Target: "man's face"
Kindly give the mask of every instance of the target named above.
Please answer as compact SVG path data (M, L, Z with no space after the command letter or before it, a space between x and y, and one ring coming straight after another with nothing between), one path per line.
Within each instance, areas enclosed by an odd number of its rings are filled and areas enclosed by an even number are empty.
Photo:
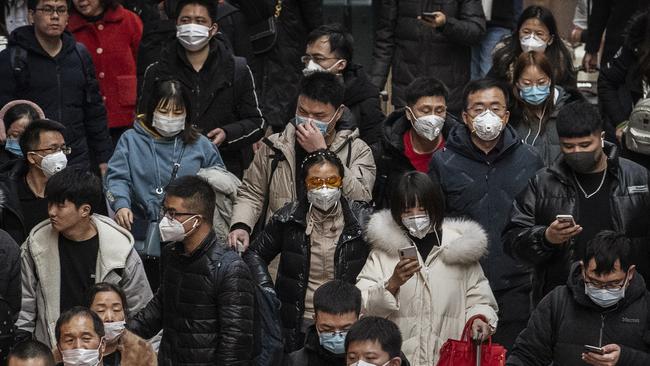
M332 104L320 102L301 95L298 98L297 115L307 118L315 119L324 122L329 122L330 126L328 127L328 131L332 130L340 118L342 113L342 108L335 108Z
M461 114L466 125L474 132L474 118L489 109L498 116L500 117L503 125L507 124L509 117L509 111L507 110L506 97L500 88L496 87L477 91L468 95L467 100L467 109Z
M191 24L195 24L204 26L210 28L210 35L213 36L217 31L217 23L214 23L211 18L209 12L207 8L201 5L197 4L187 4L181 9L177 19L177 25Z
M100 349L100 356L104 351L104 345L101 338L96 332L94 328L92 319L87 316L79 315L74 317L67 322L61 325L60 332L60 338L58 341L58 346L61 351L76 349Z
M8 361L8 366L47 366L49 365L48 361L41 358L36 358L20 359L16 357L11 357Z
M413 112L414 116L409 115L412 113L407 113L407 117L413 124L414 120L411 117L419 118L426 115L436 115L443 118L446 118L446 110L447 108L445 99L441 96L426 96L418 99L416 103L408 108Z
M163 210L166 216L170 219L174 219L182 224L185 232L188 233L196 225L198 226L197 220L200 220L199 216L200 214L194 211L191 207L187 206L183 198L172 196L166 196L163 203Z
M583 277L585 283L597 288L602 289L606 288L612 290L620 289L623 286L629 286L630 281L632 280L635 274L636 270L634 265L630 266L627 272L621 268L620 260L616 260L613 267L613 271L606 273L596 274L596 262L594 258L590 259L586 268L583 263Z
M336 74L343 72L347 65L347 60L341 59L333 52L332 53L329 40L329 36L322 36L312 43L307 45L305 54L309 57L304 57L303 61L306 67L310 59L331 73Z
M320 311L317 311L314 317L315 326L319 333L347 332L354 323L358 320L358 316L354 311L342 314L332 314Z
M90 204L84 204L77 208L74 203L66 200L62 203L48 202L48 213L51 224L54 230L64 233L70 229L73 228L83 220L86 219L90 216L91 208Z
M347 349L346 364L350 365L361 360L379 366L385 365L388 366L401 366L401 359L398 357L391 359L389 354L383 350L379 342L367 340L365 341L358 341L350 342Z
M562 153L567 154L582 152L593 152L595 155L598 149L602 151L602 139L605 133L598 131L590 135L583 137L572 138L560 137L559 139Z
M67 3L65 0L40 0L37 5L35 10L29 10L29 15L30 19L33 23L36 34L44 38L56 38L60 37L68 23L69 11Z
M42 131L39 135L39 144L27 153L27 161L34 166L40 166L42 159L46 156L61 151L61 147L65 147L65 141L63 136L60 132L54 131Z

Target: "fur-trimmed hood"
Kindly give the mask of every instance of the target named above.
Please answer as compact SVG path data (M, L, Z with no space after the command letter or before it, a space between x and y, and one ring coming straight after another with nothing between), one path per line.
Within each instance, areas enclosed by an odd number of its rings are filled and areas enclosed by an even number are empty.
M487 254L488 237L485 231L479 224L471 220L446 218L443 222L441 245L438 255L443 262L452 265L470 264L478 261ZM380 250L392 256L398 256L398 249L413 245L407 234L393 219L389 210L382 210L372 215L368 223L366 231L366 239L373 249Z

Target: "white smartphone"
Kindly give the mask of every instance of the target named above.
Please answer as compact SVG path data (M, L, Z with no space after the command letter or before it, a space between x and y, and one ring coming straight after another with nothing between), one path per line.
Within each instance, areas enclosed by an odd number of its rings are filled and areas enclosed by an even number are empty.
M434 17L435 19L436 15L434 12L422 12L422 16L427 17Z
M400 260L405 259L412 259L417 260L417 248L414 246L409 246L411 247L407 247L399 249L399 252Z
M576 225L574 219L572 215L556 215L556 220L561 223L571 223L571 226L575 226Z
M236 250L241 257L245 250L244 249L244 244L239 240L237 240L236 243Z
M600 355L604 355L605 354L605 350L601 347L599 347L588 345L584 345L584 348L585 352L595 353Z

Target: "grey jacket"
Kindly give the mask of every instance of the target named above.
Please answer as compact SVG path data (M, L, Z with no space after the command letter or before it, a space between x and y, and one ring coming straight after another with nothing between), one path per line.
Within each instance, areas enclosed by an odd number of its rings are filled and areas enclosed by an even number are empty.
M56 346L55 325L60 313L60 267L58 247L58 232L53 229L49 220L45 220L32 229L29 236L21 248L22 296L21 310L16 325L20 330L33 333L34 337L52 348ZM91 219L97 229L99 238L99 249L96 270L96 282L106 282L119 285L126 294L129 313L134 314L144 307L153 297L140 257L133 247L133 238L129 232L118 226L112 219L95 213Z

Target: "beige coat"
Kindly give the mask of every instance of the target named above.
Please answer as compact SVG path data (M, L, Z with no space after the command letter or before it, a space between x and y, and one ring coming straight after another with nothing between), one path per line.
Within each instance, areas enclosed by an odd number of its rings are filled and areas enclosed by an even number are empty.
M399 260L398 249L413 245L411 241L387 210L372 215L367 228L367 240L372 249L364 267L358 277L357 287L362 290L364 314L384 317L393 321L399 326L404 340L402 349L413 366L431 366L437 363L442 345L448 338L459 339L467 320L478 313L486 316L490 325L495 328L497 323L497 304L478 260L487 252L487 236L481 226L473 221L446 219L442 226L442 243L440 247L434 247L419 272L406 282L394 296L385 288L385 284L392 274ZM424 260L418 255L421 264Z
M300 162L295 162L295 127L290 122L282 133L270 135L269 139L277 149L283 152L286 160L280 161L271 181L270 192L266 192L270 174L273 151L264 143L257 152L251 165L244 173L243 182L238 191L236 200L233 210L231 225L242 223L253 229L261 214L265 195L269 194L269 205L266 217L267 221L271 218L272 214L287 203L298 200L294 183L296 169L300 169ZM338 131L329 149L337 154L345 166L350 155L350 165L345 167L345 176L343 182L343 195L350 200L370 201L375 178L376 168L370 148L360 139L358 129Z
M49 220L45 220L32 229L29 236L21 248L22 298L21 309L16 325L19 329L32 333L36 339L53 348L56 346L55 325L60 313L60 267L58 245L58 232L53 229ZM135 314L147 304L153 297L140 257L133 247L133 238L129 232L107 217L95 214L91 216L99 237L99 247L96 266L96 282L107 282L120 286L126 294L129 314Z

